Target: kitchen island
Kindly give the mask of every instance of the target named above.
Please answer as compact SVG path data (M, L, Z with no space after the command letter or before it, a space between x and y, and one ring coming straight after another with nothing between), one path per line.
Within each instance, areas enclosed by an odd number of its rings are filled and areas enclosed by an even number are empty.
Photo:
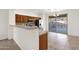
M38 27L33 26L33 27L26 26L20 25L16 25L12 27L14 27L14 39L15 41L19 46L22 50L39 50L39 31Z
M21 24L13 26L13 29L14 33L13 31L14 35L13 33L14 37L13 38L14 40L22 50L47 50L48 48L48 41L47 37L48 39L47 35L48 35L47 31L43 31L43 29L41 28L36 27L38 26L25 26L24 24Z

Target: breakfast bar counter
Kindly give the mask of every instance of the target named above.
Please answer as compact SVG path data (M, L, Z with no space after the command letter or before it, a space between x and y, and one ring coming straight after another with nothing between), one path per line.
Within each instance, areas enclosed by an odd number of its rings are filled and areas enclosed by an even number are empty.
M22 50L39 50L39 31L37 27L29 27L20 25L16 25L12 27L14 27L14 39L15 41L19 46Z

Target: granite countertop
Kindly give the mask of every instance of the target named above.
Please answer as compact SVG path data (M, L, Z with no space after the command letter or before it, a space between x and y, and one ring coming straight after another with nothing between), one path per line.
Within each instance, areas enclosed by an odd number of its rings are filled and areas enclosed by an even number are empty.
M39 28L36 26L27 26L21 25L17 25L15 26L19 27L30 30L31 28L31 30L38 29L39 31L39 35L42 35L48 32L46 31L44 31L43 28Z
M16 25L12 25L10 26L17 27L25 29L30 30L38 29L39 31L39 35L42 35L48 32L46 31L44 31L43 28L39 28L36 26L27 26L23 24L20 24Z
M20 24L16 25L12 25L10 26L17 27L25 29L38 29L38 27L36 26L27 26L23 24Z
M40 32L40 35L46 34L47 32L48 31L44 31Z
M38 29L38 27L36 26L28 26L16 25L16 27L18 27L26 29Z

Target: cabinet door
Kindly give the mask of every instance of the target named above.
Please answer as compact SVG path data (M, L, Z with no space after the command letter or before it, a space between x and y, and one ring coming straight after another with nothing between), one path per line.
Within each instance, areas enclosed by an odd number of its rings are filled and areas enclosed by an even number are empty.
M47 50L48 48L48 36L46 32L45 34L41 35L40 34L39 41L39 50Z
M23 17L24 16L20 15L20 23L23 23Z
M20 15L16 15L16 23L20 23L21 21L21 16Z
M16 19L16 24L18 21L18 15L15 15Z
M26 22L28 19L28 17L23 15L20 15L16 14L16 23L26 23Z
M29 19L29 17L27 16L24 17L24 21L26 24Z
M16 23L25 23L30 19L34 20L34 22L37 18L38 17L28 16L16 14L15 17L16 15Z
M22 23L25 23L25 16L22 16Z

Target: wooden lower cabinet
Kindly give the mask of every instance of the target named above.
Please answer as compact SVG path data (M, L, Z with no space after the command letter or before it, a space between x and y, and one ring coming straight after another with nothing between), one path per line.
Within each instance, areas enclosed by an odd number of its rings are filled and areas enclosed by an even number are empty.
M39 50L47 50L48 48L48 35L49 34L45 33L39 36Z

